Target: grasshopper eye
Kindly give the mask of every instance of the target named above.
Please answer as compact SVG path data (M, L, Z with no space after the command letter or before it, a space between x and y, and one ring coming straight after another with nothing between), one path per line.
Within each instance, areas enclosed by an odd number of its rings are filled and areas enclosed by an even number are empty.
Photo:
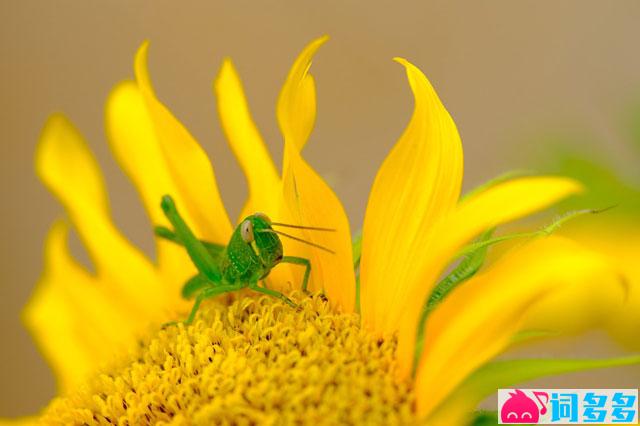
M253 214L255 215L254 216L263 220L269 224L271 224L271 219L265 214L261 212L257 212Z
M246 243L250 243L254 241L254 237L252 221L246 220L241 224L241 230L240 228L242 240Z

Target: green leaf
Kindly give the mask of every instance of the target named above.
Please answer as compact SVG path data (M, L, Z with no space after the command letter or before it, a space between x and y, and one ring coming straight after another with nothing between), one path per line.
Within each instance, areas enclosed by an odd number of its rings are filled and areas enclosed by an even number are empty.
M498 415L497 411L480 410L476 412L474 418L470 424L470 426L497 426L500 424L498 419ZM526 424L520 423L521 425L530 426L530 424Z
M619 206L612 213L618 216L637 216L640 212L640 175L634 172L623 175L619 167L607 160L607 155L604 153L591 157L565 146L560 141L552 147L554 155L548 155L547 164L542 166L549 171L571 177L581 182L587 189L584 193L571 197L559 204L560 208L570 209L581 208L585 206L598 206L615 205Z
M473 420L470 424L470 426L489 426L498 425L498 415L496 411L486 411L482 410L475 413L475 416Z
M495 361L486 364L474 372L456 389L432 415L433 417L444 416L448 418L449 413L471 413L481 401L501 388L507 388L533 379L562 374L598 369L640 364L640 354L630 356L604 359L523 359Z

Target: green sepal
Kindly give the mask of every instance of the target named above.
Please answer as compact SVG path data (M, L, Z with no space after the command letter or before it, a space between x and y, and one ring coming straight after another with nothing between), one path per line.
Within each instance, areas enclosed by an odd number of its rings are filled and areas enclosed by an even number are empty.
M487 254L488 248L498 243L520 238L531 238L551 235L565 223L570 220L586 214L595 214L603 212L610 208L604 209L587 209L568 212L558 217L548 225L536 231L512 234L491 238L495 229L488 230L479 236L476 241L466 246L458 252L455 258L462 258L458 266L436 285L422 311L418 324L416 339L416 345L414 355L413 372L414 374L424 347L424 333L428 316L446 296L458 286L473 276L483 265Z
M453 270L435 286L427 302L423 307L418 324L416 343L414 354L413 371L414 375L424 347L424 336L427 318L439 303L454 289L459 285L474 275L482 266L486 257L489 245L481 245L473 251L468 252ZM491 229L486 231L477 238L477 244L490 239L495 229Z
M360 262L361 255L362 251L362 231L360 230L353 235L352 240L352 250L354 269L358 269Z

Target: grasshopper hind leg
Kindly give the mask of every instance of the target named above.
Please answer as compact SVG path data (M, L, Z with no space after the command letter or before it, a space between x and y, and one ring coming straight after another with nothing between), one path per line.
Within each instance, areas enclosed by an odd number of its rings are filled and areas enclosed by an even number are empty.
M201 274L197 274L188 280L184 285L181 291L181 294L184 299L189 299L193 298L196 293L206 287L216 285L208 280L205 276Z
M173 237L176 241L180 241L186 249L189 256L199 271L211 281L217 283L221 282L222 278L218 263L204 245L195 236L189 227L179 213L171 196L167 195L162 196L161 207L166 217L173 226L175 230L175 234ZM170 236L164 229L160 234L165 238Z

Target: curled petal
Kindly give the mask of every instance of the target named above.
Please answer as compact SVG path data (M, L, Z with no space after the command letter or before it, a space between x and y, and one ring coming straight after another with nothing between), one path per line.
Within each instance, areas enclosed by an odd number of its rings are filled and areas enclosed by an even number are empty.
M630 286L626 276L621 273L619 282L601 282L593 280L575 283L571 286L556 291L546 297L531 310L526 317L522 326L522 330L538 330L555 335L565 335L576 334L589 329L599 328L607 324L614 317L623 313L629 300ZM636 338L640 337L640 332L636 327L635 334Z
M296 60L289 73L280 94L277 105L277 116L279 125L285 140L294 144L299 151L303 148L313 128L316 114L316 95L313 77L308 72L314 55L321 45L329 39L326 35L315 40L305 47Z
M280 221L298 225L332 228L335 232L302 231L297 235L308 241L329 248L334 254L285 238L283 244L286 255L302 257L310 260L312 268L309 288L313 290L324 290L332 304L345 312L353 312L355 308L355 279L353 267L350 229L348 219L340 201L332 190L301 156L300 151L305 142L312 127L315 116L315 92L313 88L313 80L309 72L312 56L326 39L324 37L316 40L306 47L293 65L281 94L278 106L278 117L285 143L283 166L282 193L280 212ZM302 270L298 267L298 274L292 267L288 270L294 274L296 283L301 282Z
M414 112L406 129L381 166L373 183L364 220L361 270L361 310L364 323L377 332L392 332L397 330L400 312L404 309L404 301L411 286L418 285L426 287L429 283L408 281L411 270L426 262L433 253L426 250L425 243L434 225L455 206L460 192L463 160L461 142L455 124L427 79L417 67L402 59L397 59L405 68L415 100Z
M577 285L592 281L610 286L621 294L620 277L603 257L561 237L550 237L534 241L506 255L485 272L474 277L451 293L434 312L426 325L425 338L425 348L419 362L416 378L417 409L420 416L428 415L469 375L479 367L499 354L508 347L514 335L521 330L527 315L539 303L559 292L575 289Z
M640 228L636 219L625 219L618 217L614 219L602 217L567 227L563 233L590 248L606 255L619 270L623 271L628 287L624 305L612 314L607 314L607 328L614 338L627 347L636 351L640 350L640 269L637 264L640 254ZM595 299L598 303L591 304L588 298L584 297L580 299L582 305L587 305L599 315L598 319L602 318L604 313L602 307L611 303L611 299ZM545 311L541 310L533 320L538 321L544 321ZM576 321L573 325L578 328L583 327L587 321ZM549 310L556 311L557 304L547 306Z

